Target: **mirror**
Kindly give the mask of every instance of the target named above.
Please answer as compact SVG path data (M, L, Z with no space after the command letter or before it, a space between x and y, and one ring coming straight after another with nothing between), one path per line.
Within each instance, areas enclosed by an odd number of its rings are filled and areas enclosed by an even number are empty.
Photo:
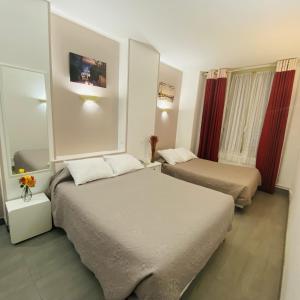
M47 103L45 79L44 74L40 73L11 67L1 66L1 104L8 165L12 175L18 174L20 169L24 169L26 172L30 172L49 169L49 146L48 133L47 110Z

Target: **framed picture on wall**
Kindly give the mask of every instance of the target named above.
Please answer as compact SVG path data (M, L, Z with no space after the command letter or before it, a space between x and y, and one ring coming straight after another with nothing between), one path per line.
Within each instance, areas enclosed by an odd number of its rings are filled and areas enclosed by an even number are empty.
M158 95L158 99L161 100L165 100L171 102L175 101L174 100L175 94L175 86L168 84L164 82L160 82L159 84Z
M85 84L106 88L106 63L101 61L76 54L69 52L69 61L70 81L78 83Z

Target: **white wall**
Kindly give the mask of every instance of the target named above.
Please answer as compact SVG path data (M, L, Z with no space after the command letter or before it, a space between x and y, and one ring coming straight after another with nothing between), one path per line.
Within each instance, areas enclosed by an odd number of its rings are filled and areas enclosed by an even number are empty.
M4 63L21 67L43 71L49 71L49 59L48 24L48 3L43 0L1 0L0 19L0 38L1 44L0 59L0 63Z
M149 137L154 134L155 126L156 101L157 95L157 90L158 76L160 56L158 52L150 46L130 39L129 46L129 53L128 96L128 115L127 138L127 152L146 162L150 161L150 154Z
M202 117L203 109L203 105L205 89L206 81L206 76L203 75L203 73L200 73L199 78L199 86L198 91L195 108L194 115L193 114L194 122L192 138L192 143L191 150L197 155L199 147L200 135Z
M281 291L281 300L293 300L300 299L300 232L300 154L298 150L298 163L294 162L297 170L293 185L292 186L290 196L290 201L288 222L286 242L284 265L282 286ZM300 134L298 130L298 139L300 139Z
M46 82L46 87L47 101L49 101L49 108L51 107L50 86L49 33L49 2L41 0L2 0L0 14L0 37L1 43L0 60L0 64L11 65L27 69L38 71L45 74ZM1 123L0 131L1 135L1 156L3 187L3 191L5 196L5 200L8 200L20 197L21 192L18 182L18 176L10 176L6 163L7 159L5 145L3 142L3 127ZM51 170L36 173L37 185L33 190L34 193L44 191L48 184L49 178L52 173ZM50 156L53 157L52 146L52 131L51 124L48 128L48 133L50 137ZM48 109L48 118L51 119L51 111ZM0 118L0 122L3 122L2 118Z
M128 71L129 49L129 42L126 38L125 40L119 40L120 45L119 62L119 92L118 115L118 150L125 151L126 147L126 140L127 118L127 105L128 83Z
M192 150L193 142L195 121L195 113L197 106L200 72L196 70L183 70L182 82L179 109L177 125L176 147L184 147Z

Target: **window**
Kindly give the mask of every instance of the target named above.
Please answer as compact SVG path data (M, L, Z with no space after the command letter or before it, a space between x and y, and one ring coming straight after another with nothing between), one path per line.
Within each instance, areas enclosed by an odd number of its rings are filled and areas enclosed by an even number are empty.
M243 165L247 165L254 166L256 162L256 155L259 141L270 94L271 88L275 70L260 70L258 71L249 71L232 73L227 98L223 123L219 156L219 161L222 162Z

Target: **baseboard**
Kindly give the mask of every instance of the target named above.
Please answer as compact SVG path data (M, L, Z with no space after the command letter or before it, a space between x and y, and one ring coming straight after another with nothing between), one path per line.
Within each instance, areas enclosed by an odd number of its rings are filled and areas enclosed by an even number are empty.
M0 218L0 225L5 225L5 221L4 218Z
M281 190L285 190L288 191L291 189L288 187L277 184L275 186L275 190L277 188Z

